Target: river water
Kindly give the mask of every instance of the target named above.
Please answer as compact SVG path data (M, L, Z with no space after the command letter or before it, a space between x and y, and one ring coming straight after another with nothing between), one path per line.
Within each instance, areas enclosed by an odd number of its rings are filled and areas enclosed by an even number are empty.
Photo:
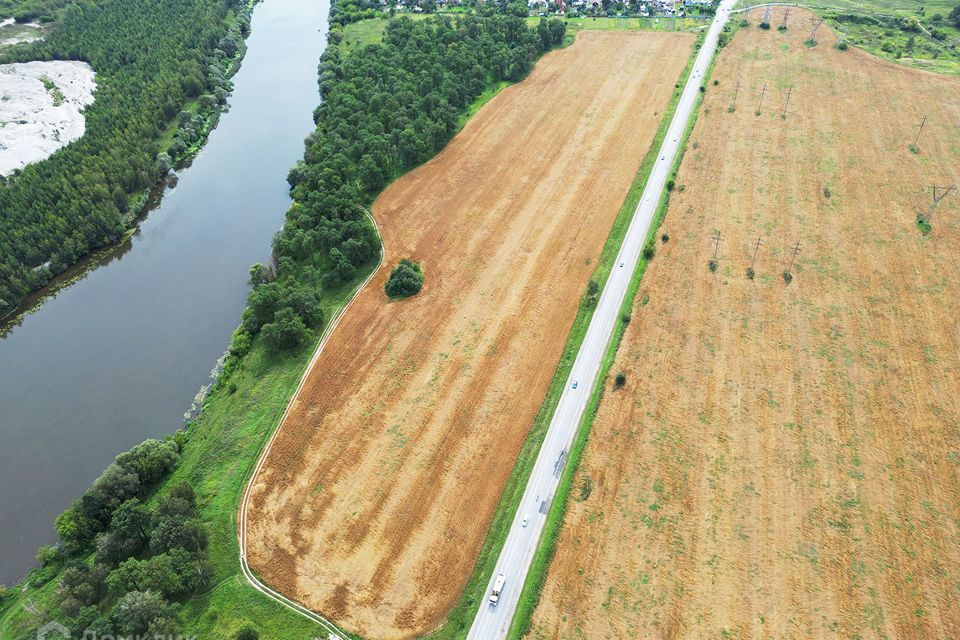
M247 271L251 263L268 259L271 236L280 228L289 202L286 173L303 154L303 140L313 127L311 113L319 101L316 67L325 42L328 0L265 0L254 11L246 56L235 78L230 106L192 166L182 171L176 188L165 189L131 241L104 258L86 276L61 291L0 337L0 584L12 584L31 567L38 546L55 542L54 518L74 501L117 454L150 437L162 436L182 426L183 416L238 324L248 290Z

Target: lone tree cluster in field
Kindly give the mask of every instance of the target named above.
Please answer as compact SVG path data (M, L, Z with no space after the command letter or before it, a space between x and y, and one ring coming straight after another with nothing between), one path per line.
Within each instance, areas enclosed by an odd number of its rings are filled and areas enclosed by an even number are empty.
M393 298L404 298L417 294L422 288L424 281L424 275L419 264L407 259L402 259L396 267L392 271L385 285L385 291L388 297Z

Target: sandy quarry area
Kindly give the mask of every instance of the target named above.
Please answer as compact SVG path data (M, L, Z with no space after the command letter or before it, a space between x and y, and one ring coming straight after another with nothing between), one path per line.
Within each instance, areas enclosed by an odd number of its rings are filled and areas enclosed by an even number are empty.
M824 24L812 49L803 45L811 30L810 14L791 8L787 33L777 33L784 10L777 8L769 31L744 27L719 56L700 116L682 165L663 229L670 235L645 275L614 369L627 373L623 390L607 388L587 446L530 639L656 638L899 639L960 638L960 194L946 197L932 215L933 231L925 238L915 225L916 213L932 204L931 184L960 185L960 80L899 67L854 50L839 51ZM789 287L781 276L797 241L801 244ZM714 231L721 234L717 273L708 271ZM757 237L761 243L752 282L746 276ZM909 151L925 114L918 155ZM735 112L729 112L738 80L740 85ZM762 9L748 17L756 26ZM765 103L755 116L765 84Z
M6 175L30 163L43 159L83 134L86 123L82 111L92 101L95 88L94 71L88 64L76 61L35 61L31 62L0 65L0 175ZM54 84L50 87L45 86L44 80Z
M548 387L596 260L693 46L691 34L582 32L571 47L544 56L528 79L504 91L484 107L438 157L390 186L372 208L383 233L388 267L407 256L422 263L427 284L417 297L388 305L383 289L387 268L381 270L348 311L311 373L255 482L248 520L248 560L266 583L369 639L407 638L439 626L458 597L475 562L505 482Z
M41 24L34 22L21 24L16 22L12 17L4 20L0 21L0 47L26 43L42 40L45 34L45 29Z

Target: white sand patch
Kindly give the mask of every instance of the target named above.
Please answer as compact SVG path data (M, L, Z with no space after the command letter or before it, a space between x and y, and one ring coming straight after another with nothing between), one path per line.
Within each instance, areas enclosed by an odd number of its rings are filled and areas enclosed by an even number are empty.
M0 175L7 175L14 170L47 157L55 151L81 136L85 127L85 119L81 112L85 106L93 102L93 93L96 86L94 71L87 63L74 61L37 61L33 62L0 65Z
M15 23L13 18L9 18L0 22L0 46L8 46L32 42L44 39L45 28L40 24L35 22L21 24Z

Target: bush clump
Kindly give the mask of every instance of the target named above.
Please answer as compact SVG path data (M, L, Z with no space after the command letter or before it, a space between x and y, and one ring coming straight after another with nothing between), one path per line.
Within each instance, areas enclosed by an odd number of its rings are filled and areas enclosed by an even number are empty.
M614 388L618 389L624 386L626 383L627 378L625 373L621 371L617 373L615 377Z
M388 297L393 299L410 297L418 293L422 288L424 281L424 275L419 264L407 259L402 259L396 267L392 271L385 285L385 291Z

